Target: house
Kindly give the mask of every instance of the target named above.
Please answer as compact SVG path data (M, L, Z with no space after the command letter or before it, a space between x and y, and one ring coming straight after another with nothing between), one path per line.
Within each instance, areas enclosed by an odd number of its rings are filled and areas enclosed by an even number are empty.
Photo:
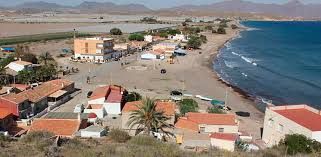
M84 109L84 113L95 113L98 118L104 118L107 114L106 110L105 109L103 104L88 104L88 106Z
M144 41L131 41L130 44L130 49L137 50L137 51L141 51L145 49L148 45L148 42Z
M21 60L14 61L8 64L6 67L7 68L17 73L20 71L25 70L32 70L32 68L33 64L29 62L23 61L20 59Z
M141 101L135 101L133 102L127 102L122 110L122 129L129 132L130 135L135 135L136 130L137 126L135 126L132 128L130 128L127 124L127 123L129 120L130 115L132 111L138 110L138 106L143 105ZM166 116L170 118L167 122L168 124L173 125L174 125L175 119L175 109L176 105L175 102L167 101L157 101L156 104L156 110L161 111L163 111L165 115Z
M90 112L98 114L96 115L100 117L101 117L101 112L106 113L108 114L106 115L117 115L121 114L121 110L123 105L123 101L124 95L126 92L124 88L120 86L113 85L110 85L106 86L102 86L95 89L90 97L88 102L88 106L85 110L85 112L89 113ZM100 105L102 105L102 109ZM98 109L99 111L96 110Z
M291 105L287 106L269 106L266 108L264 122L263 136L262 139L267 145L269 147L273 146L279 143L280 140L284 138L288 134L300 134L304 135L309 138L321 142L321 111L308 106L309 105Z
M210 135L211 146L214 147L225 150L233 152L235 148L235 144L238 139L239 139L238 134L232 133L217 133L217 132Z
M121 43L117 44L114 44L114 48L113 49L117 52L121 52L123 54L127 54L129 52L130 48L129 44L127 43Z
M15 123L15 116L5 108L0 108L0 133L2 132L6 132L10 131L10 129Z
M177 34L174 36L169 36L168 39L181 42L188 42L188 40L187 36L186 36L183 34Z
M107 59L111 59L114 51L113 46L114 48L114 40L113 38L93 37L94 38L75 39L74 42L74 58L79 60L94 61L99 62L103 62L107 60Z
M217 132L222 133L238 133L238 122L235 115L233 114L220 114L202 113L198 113L188 112L190 113L186 113L184 117L179 118L175 125L175 128L180 129L192 131L202 133L213 133Z
M154 45L152 48L153 51L156 51L160 50L165 52L165 56L172 56L173 52L174 54L175 49L179 48L178 47L178 44L177 43L167 42L161 42L161 43Z
M84 129L80 130L80 136L86 138L99 138L106 135L107 133L106 129L105 128L101 126L96 126L92 125Z
M153 42L153 36L151 35L145 35L144 37L144 41L149 42L149 43Z
M142 54L141 55L141 59L144 60L154 60L158 59L162 60L165 59L165 55L164 52L158 51L147 51Z
M78 118L76 119L58 118L60 119L46 118L42 118L34 119L28 131L28 133L38 131L45 131L53 133L56 136L58 136L70 138L74 137L77 132L81 129L83 129L87 127L87 120L85 119L81 119L80 113L79 115L78 113Z
M62 79L52 80L44 83L40 85L16 94L12 93L0 97L0 108L6 108L15 115L22 119L27 119L25 118L31 117L38 114L38 113L42 112L49 106L49 110L65 102L70 99L70 94L74 92L75 90L74 86L74 82L68 80Z

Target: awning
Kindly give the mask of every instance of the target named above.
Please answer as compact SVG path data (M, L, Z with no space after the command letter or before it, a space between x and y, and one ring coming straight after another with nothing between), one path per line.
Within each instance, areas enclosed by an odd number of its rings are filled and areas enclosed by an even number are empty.
M55 92L50 95L49 96L49 97L56 98L57 98L65 94L66 93L68 92L64 90L59 90Z

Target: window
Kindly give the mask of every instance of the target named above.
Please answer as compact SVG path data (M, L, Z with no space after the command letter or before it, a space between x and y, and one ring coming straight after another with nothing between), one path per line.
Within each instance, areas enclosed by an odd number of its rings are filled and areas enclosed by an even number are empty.
M278 125L278 130L279 132L283 132L284 126L281 124Z
M274 120L270 119L268 121L268 126L271 127L273 126L274 122Z
M219 132L222 133L224 132L224 128L219 128Z
M200 133L205 132L205 127L200 127L200 132L202 132Z

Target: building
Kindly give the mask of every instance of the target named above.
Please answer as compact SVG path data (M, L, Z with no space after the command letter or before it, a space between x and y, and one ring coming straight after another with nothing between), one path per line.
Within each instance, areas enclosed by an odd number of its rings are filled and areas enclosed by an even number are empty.
M149 42L149 43L153 42L153 36L151 35L145 35L144 37L144 41Z
M84 109L84 113L95 113L98 118L104 118L107 114L106 110L105 109L103 104L88 104L88 106Z
M3 132L9 132L11 127L15 124L14 116L11 112L7 111L8 110L4 108L0 108L0 135L2 131Z
M58 118L56 119L52 118L48 118L34 119L34 120L31 125L29 131L28 129L28 133L38 131L45 131L53 133L56 136L58 136L70 138L74 137L79 130L87 127L87 119L82 119L80 115L79 113L77 119L70 118L72 119L64 118Z
M142 54L141 55L141 59L144 60L161 60L165 59L165 55L164 52L158 51L147 51Z
M127 43L118 43L120 44L115 44L113 49L117 52L121 52L123 54L127 54L130 50L130 45Z
M86 107L85 112L90 113L95 113L100 117L101 113L96 112L97 108L108 115L117 115L121 114L123 103L124 94L126 94L125 89L120 86L112 85L108 86L102 86L95 89L89 99L87 109ZM102 106L103 108L100 107Z
M177 34L174 36L169 36L168 39L181 42L188 42L188 40L187 36L186 36L183 34Z
M99 138L106 135L107 132L105 128L101 126L96 126L92 125L84 129L80 130L80 136L86 138Z
M74 82L68 80L62 79L52 80L44 83L40 85L16 94L12 93L0 97L0 108L6 108L16 116L22 119L26 119L34 116L40 113L43 114L61 104L69 100L70 98L70 94L74 92L75 90L74 86Z
M74 58L80 60L94 61L99 62L103 62L109 59L113 58L113 57L114 48L113 50L114 45L114 39L110 38L96 37L92 38L76 39L74 41Z
M130 115L132 111L138 110L138 107L136 106L140 106L143 105L141 101L135 101L133 102L127 102L122 110L122 129L129 132L130 135L135 135L135 134L137 127L138 126L135 126L131 128L127 125L127 123L129 120ZM175 109L176 105L175 102L165 101L157 101L156 104L156 110L161 111L163 111L166 116L170 118L167 122L169 124L174 125L175 119Z
M130 44L130 49L138 51L142 51L147 47L149 43L145 41L131 41Z
M185 114L185 117L183 117L179 118L175 125L175 128L180 129L192 131L202 133L213 133L217 132L222 133L238 133L238 122L235 115L233 114L220 114L200 113L196 113L190 112Z
M211 146L214 147L225 150L233 152L235 148L235 144L238 139L239 139L238 134L228 133L214 133L210 135Z
M270 106L266 108L264 122L263 136L262 138L265 143L270 147L275 145L288 134L300 134L304 135L309 138L321 142L321 111L308 106L309 105L291 105L289 106L276 106L274 107Z
M172 56L173 52L174 54L175 48L176 50L178 48L178 44L176 43L167 42L163 42L158 44L157 44L152 47L152 50L155 51L163 51L165 54L165 56Z
M26 70L32 70L32 68L33 64L29 62L18 60L19 61L14 61L8 64L6 67L7 68L13 71L18 73L19 71Z

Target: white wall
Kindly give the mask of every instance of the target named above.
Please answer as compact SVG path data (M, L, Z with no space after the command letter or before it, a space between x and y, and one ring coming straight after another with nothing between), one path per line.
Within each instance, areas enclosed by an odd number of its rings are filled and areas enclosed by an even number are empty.
M217 148L222 149L233 152L235 147L235 141L224 140L220 139L211 138L211 144L212 146Z
M104 104L105 102L105 97L100 98L91 100L88 101L88 104Z
M205 127L205 132L208 133L219 132L219 128L224 128L224 132L222 133L238 133L238 126L236 125L207 125L201 124L203 125L199 125L199 127Z
M85 137L90 138L88 137L96 138L100 138L102 136L102 132L94 132L81 130L81 137Z
M314 131L316 132L312 132L312 139L315 139L316 141L321 142L321 131ZM321 124L320 123L320 125L321 125Z
M95 113L96 114L98 118L104 118L106 114L105 109L103 108L101 109L84 109L84 113Z
M104 103L104 105L103 105L107 113L107 114L111 114L116 115L121 114L121 104L119 103Z

